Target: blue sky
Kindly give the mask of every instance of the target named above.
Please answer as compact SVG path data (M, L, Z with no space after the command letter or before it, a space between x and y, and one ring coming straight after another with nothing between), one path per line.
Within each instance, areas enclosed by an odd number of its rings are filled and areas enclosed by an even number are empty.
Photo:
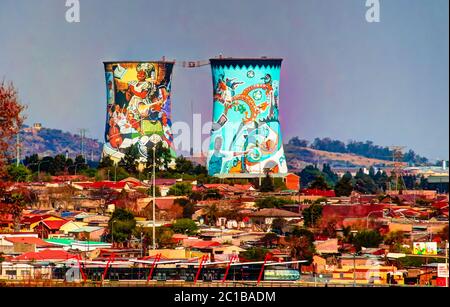
M81 0L81 23L67 23L65 19L65 0L0 0L0 78L13 82L19 90L22 102L28 105L27 123L42 122L44 126L75 132L81 127L89 129L88 136L101 139L103 135L106 101L102 61L167 59L186 60L206 60L221 53L226 56L243 57L273 56L283 58L280 88L280 118L285 142L294 135L311 140L316 137L330 137L344 140L371 140L380 145L404 145L431 159L449 158L449 81L448 0L381 0L381 23L367 23L365 19L365 0L294 0L290 1L244 0L213 1L209 0L175 1L129 0ZM204 121L212 120L212 87L210 66L188 70L178 66L174 71L172 90L173 121L191 121L191 100L194 112L201 113Z

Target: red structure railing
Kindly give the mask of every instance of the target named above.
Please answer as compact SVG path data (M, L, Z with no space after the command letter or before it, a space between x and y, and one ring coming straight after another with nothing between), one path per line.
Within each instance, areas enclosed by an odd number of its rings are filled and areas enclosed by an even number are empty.
M208 255L203 255L200 262L199 267L197 271L197 272L196 276L194 280L194 284L196 283L198 279L204 262L206 262L208 259L209 258Z
M153 273L157 263L160 261L162 254L160 253L156 255L152 264L152 266L147 279L147 284L150 281L153 275Z

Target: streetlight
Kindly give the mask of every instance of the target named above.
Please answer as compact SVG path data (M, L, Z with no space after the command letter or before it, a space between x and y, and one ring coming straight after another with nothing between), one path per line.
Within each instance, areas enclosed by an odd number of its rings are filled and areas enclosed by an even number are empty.
M153 194L153 203L152 207L153 211L153 223L152 236L153 250L157 249L156 248L156 230L155 226L156 222L155 208L156 208L155 204L156 200L155 195L155 182L156 184L155 175L155 157L156 145L154 145L153 148L153 178L152 182Z
M31 163L26 166L34 165L38 165L38 179L40 179L40 166L41 164L46 162L50 162L50 160L42 160L42 161L34 163Z
M74 175L76 175L77 171L77 166L79 165L86 164L84 163L78 162L78 163L68 166L67 170L68 172L70 168L75 166L75 171Z

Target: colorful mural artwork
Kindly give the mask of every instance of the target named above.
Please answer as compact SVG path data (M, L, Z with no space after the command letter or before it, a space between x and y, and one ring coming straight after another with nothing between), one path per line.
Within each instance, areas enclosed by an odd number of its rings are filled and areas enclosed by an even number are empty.
M282 143L280 124L278 119L279 107L279 86L281 63L282 59L211 59L214 97L213 106L213 122L207 162L208 171L210 175L221 175L241 173L254 174L260 174L265 172L278 173L287 173L287 166Z
M119 161L124 155L125 150L131 146L137 146L141 157L139 162L145 162L148 152L157 143L162 142L163 146L170 149L171 155L175 158L175 151L173 145L173 137L171 127L171 103L170 99L171 83L171 76L174 62L104 62L105 68L107 107L105 134L105 144L103 150L103 156L107 156Z

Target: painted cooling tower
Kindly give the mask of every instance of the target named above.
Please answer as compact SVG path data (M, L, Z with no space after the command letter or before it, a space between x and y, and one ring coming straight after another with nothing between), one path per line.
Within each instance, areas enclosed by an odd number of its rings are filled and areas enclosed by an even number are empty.
M209 175L218 175L251 174L260 174L266 171L274 173L287 173L287 166L284 153L279 120L279 87L281 59L240 59L225 58L223 59L210 59L212 69L214 97L213 104L213 121L207 163Z
M103 150L103 156L108 156L117 161L123 157L126 149L135 145L141 155L140 162L145 162L148 152L156 143L162 142L163 146L170 149L172 156L175 157L175 152L173 146L173 137L171 129L171 103L170 99L171 83L171 76L174 62L104 62L107 94L107 108L105 134L105 144Z

